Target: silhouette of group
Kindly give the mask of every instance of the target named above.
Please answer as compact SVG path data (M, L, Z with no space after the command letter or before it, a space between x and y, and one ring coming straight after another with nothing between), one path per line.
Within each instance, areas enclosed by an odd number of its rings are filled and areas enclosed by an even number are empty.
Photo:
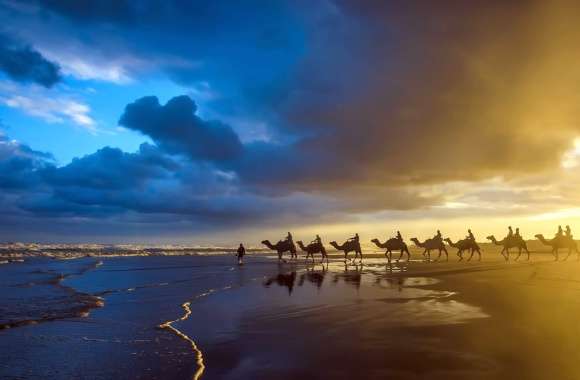
M471 253L467 261L472 259L476 252L481 261L481 250L471 229L468 229L465 238L454 242L449 238L444 238L440 230L437 230L433 237L421 242L416 238L410 239L416 246L423 249L422 254L426 261L431 261L431 251L437 251L439 256L433 261L439 261L443 252L448 262L448 252L444 242L450 247L456 248L459 261L463 260L465 251ZM527 247L527 243L521 235L519 227L513 228L509 225L507 235L502 240L498 240L492 235L486 237L494 244L502 247L501 254L506 261L510 260L510 249L515 248L519 251L515 259L517 261L524 252L530 260L530 252ZM566 260L572 252L576 252L580 260L580 253L573 238L571 227L567 224L565 229L559 226L553 240L546 240L541 234L535 235L541 242L552 247L552 252L558 261L558 250L562 248L568 249ZM371 240L376 246L385 250L385 256L390 264L393 251L400 251L398 262L405 254L410 261L410 252L400 231L396 231L396 235L382 243L376 238ZM355 255L352 260L363 259L359 233L356 233L341 244L334 241L328 243L337 250L344 252L344 261L348 261L348 254L353 251ZM320 253L323 261L328 261L328 256L321 237L317 234L308 245L304 245L302 241L297 241L299 248L306 253L306 259L311 258L314 262L314 255ZM274 245L268 240L261 241L265 245L278 253L279 260L282 260L283 253L290 252L292 258L297 258L296 249L292 235L289 231L286 237Z

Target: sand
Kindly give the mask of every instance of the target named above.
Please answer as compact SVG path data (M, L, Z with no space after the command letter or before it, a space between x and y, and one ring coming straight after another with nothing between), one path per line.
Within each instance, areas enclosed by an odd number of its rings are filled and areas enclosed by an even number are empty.
M412 261L387 265L381 254L366 255L362 265L345 264L335 255L328 265L306 265L303 260L279 265L273 258L263 255L247 256L245 266L237 266L233 256L113 257L70 260L32 260L0 266L0 284L4 294L0 300L1 319L5 323L26 317L37 322L0 330L0 378L76 378L99 379L127 378L224 379L424 379L580 379L580 329L576 321L580 311L580 264L574 256L569 262L554 262L549 254L537 253L541 247L534 247L530 262L503 262L496 247L485 246L483 261L457 262L452 249L449 262L424 263L417 249L412 251ZM103 304L86 307L82 315L66 314L82 300L100 298ZM43 306L59 319L42 320L42 308L21 306L49 299ZM64 274L57 283L49 283L55 274Z

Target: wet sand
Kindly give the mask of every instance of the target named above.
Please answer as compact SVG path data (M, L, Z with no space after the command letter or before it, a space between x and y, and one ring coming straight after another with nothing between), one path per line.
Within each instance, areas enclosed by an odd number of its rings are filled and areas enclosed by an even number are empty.
M531 262L503 262L496 247L485 247L483 262L456 262L452 253L449 262L424 263L415 249L412 261L387 265L381 255L366 255L363 265L343 264L336 255L328 265L308 265L303 262L280 264L263 254L248 258L246 265L238 267L231 256L179 257L84 258L57 262L60 267L45 272L52 263L28 261L0 267L4 295L0 305L6 311L19 300L33 300L34 292L44 292L35 300L65 291L70 296L99 297L104 304L89 308L84 315L65 314L60 318L0 330L0 378L77 378L100 379L126 378L227 379L331 379L425 379L512 379L579 379L580 329L576 320L580 310L580 262L553 262L550 255L533 253ZM26 294L20 294L22 282L43 274L69 270L54 289L29 287ZM59 312L71 305L57 297L53 308ZM42 315L23 308L20 314Z

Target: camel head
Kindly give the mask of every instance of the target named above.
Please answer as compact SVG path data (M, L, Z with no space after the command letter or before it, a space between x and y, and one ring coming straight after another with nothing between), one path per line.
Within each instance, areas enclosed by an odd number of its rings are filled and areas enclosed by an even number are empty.
M536 238L541 240L545 238L544 237L543 234L538 234L534 235L535 237Z
M486 239L492 241L496 240L494 236L495 235L489 235L491 236L487 236Z
M419 240L415 237L414 237L410 239L415 245L420 246L421 244Z
M450 238L444 238L446 239L442 239L450 245L454 244L453 243Z
M381 244L380 243L379 239L375 238L371 240L371 242L376 244L377 245Z
M264 240L260 243L266 246L271 249L275 249L275 248L271 243L269 240Z
M307 249L306 248L301 240L299 240L296 242L297 244L303 251Z

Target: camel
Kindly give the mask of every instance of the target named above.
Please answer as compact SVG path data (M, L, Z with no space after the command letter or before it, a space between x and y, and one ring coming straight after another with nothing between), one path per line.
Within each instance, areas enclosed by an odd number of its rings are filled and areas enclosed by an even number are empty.
M386 241L382 244L377 238L370 240L380 248L386 249L385 256L391 263L392 254L392 250L400 250L400 255L397 261L401 260L403 253L407 253L407 261L411 260L410 259L410 254L407 245L403 241L396 238L391 238Z
M580 253L578 250L576 241L571 238L564 236L554 238L550 240L546 240L542 234L538 234L534 236L544 244L552 247L552 254L554 254L556 262L559 259L558 250L562 248L568 248L568 253L564 259L567 260L570 255L573 251L577 253L577 259L580 259Z
M306 252L306 259L308 259L309 255L312 259L313 262L314 260L314 254L317 253L321 253L323 262L325 258L328 262L328 259L326 251L323 245L321 244L315 243L311 243L307 246L304 246L303 242L301 241L297 241L297 245L299 246L302 251Z
M345 256L345 263L347 260L347 256L349 252L355 252L355 255L354 260L356 260L357 256L360 255L360 259L362 262L362 252L361 247L359 242L351 240L349 240L340 245L338 245L336 241L333 241L329 243L332 246L336 249L340 251L343 251Z
M441 251L445 252L446 256L446 260L448 261L448 253L445 246L442 241L433 238L425 240L424 242L420 242L417 238L412 238L411 241L413 241L416 246L424 249L423 255L425 256L427 255L429 261L431 260L430 251L433 250L438 250L439 253L437 259L434 261L438 261L441 256Z
M275 244L277 245L272 245L270 241L269 240L265 240L261 242L261 243L269 248L269 249L277 251L279 261L282 260L282 256L284 252L288 252L287 251L291 253L291 258L297 258L297 252L296 248L294 244L286 240L282 240L277 243Z
M486 238L496 245L503 246L501 253L505 260L509 262L509 248L518 248L518 254L515 260L517 261L521 255L523 249L527 254L527 261L530 257L530 253L527 247L526 242L520 237L514 236L505 238L498 242L494 236L495 235L491 235Z
M457 248L458 250L457 254L460 258L459 261L463 260L463 252L467 250L471 250L471 255L467 261L470 261L472 259L474 252L477 252L479 257L478 261L481 261L481 253L480 248L474 240L470 239L466 239L458 240L455 244L448 238L444 239L450 247Z

